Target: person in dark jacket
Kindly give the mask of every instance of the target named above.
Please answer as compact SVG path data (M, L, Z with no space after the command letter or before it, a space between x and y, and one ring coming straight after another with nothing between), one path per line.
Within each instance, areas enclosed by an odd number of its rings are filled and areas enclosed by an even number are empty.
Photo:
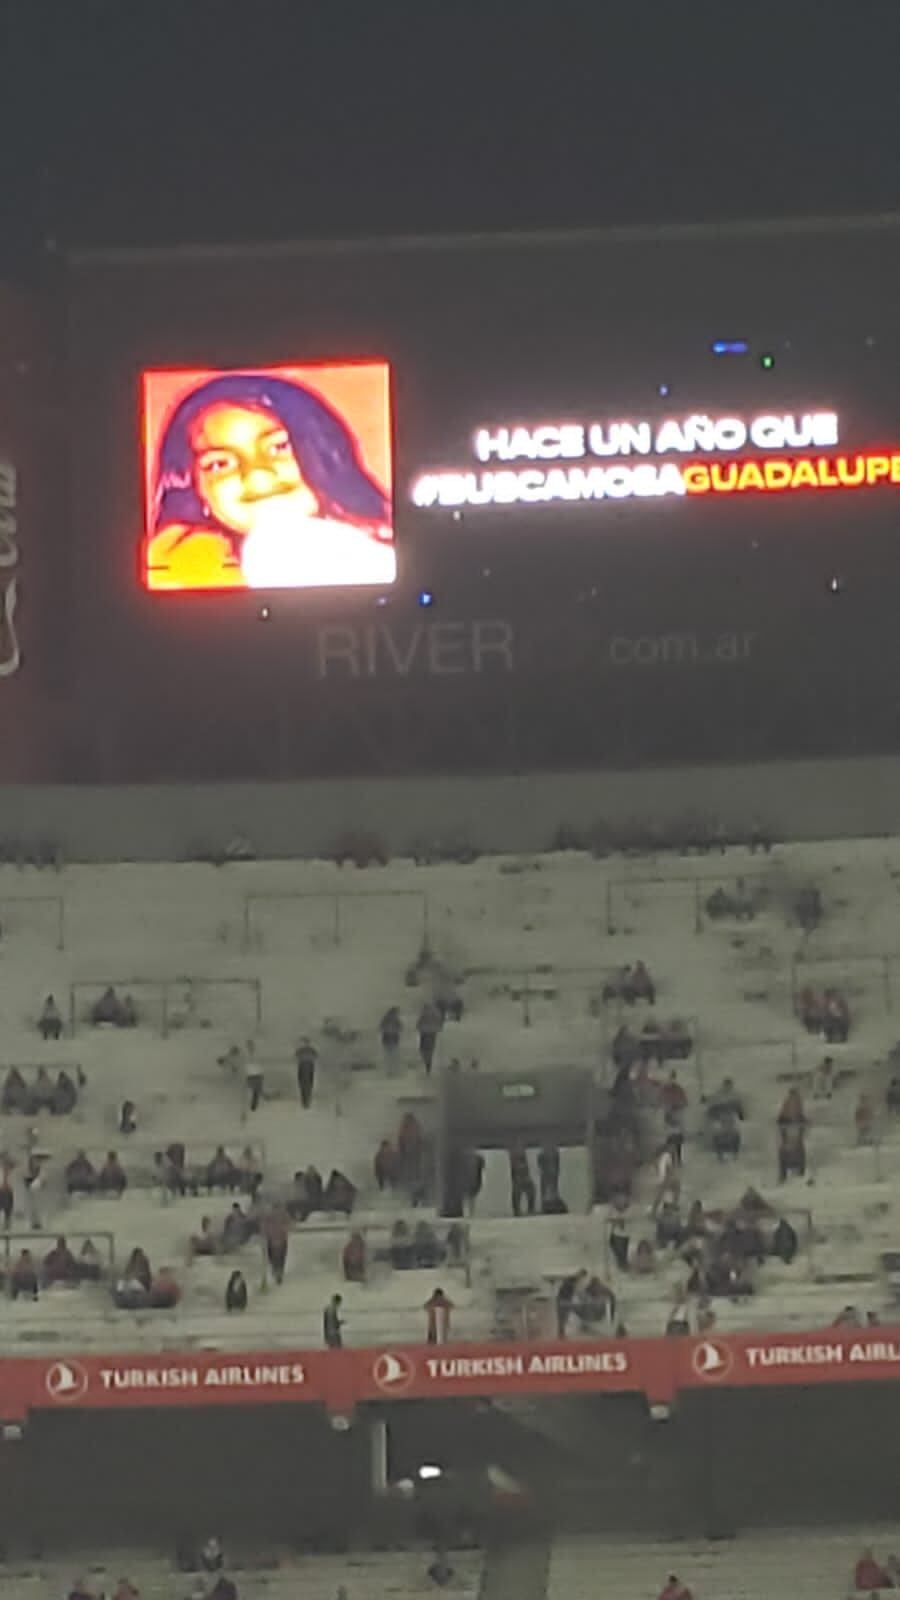
M541 1209L546 1212L559 1198L560 1153L557 1146L546 1144L539 1150L537 1161L539 1180Z
M336 1293L331 1298L323 1311L323 1336L326 1349L339 1349L343 1347L342 1331L344 1323L340 1315L342 1300L341 1295Z
M295 1053L298 1088L302 1107L307 1110L311 1104L314 1090L318 1053L308 1038L304 1037L300 1042Z
M433 1003L427 1002L421 1009L417 1024L419 1043L419 1053L428 1075L432 1068L437 1038L442 1026L441 1013Z
M527 1207L528 1215L535 1215L536 1191L529 1164L527 1151L521 1144L517 1143L510 1148L509 1155L511 1190L511 1206L513 1215L517 1217L521 1215L523 1202Z
M231 1273L226 1289L225 1300L225 1308L227 1312L241 1312L247 1309L248 1301L248 1291L246 1281L243 1275L238 1269Z

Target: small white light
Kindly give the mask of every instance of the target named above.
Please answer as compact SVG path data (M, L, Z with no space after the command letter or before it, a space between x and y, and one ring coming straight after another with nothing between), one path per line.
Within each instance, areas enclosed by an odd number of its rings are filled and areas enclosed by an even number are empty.
M442 1477L442 1469L435 1465L426 1464L419 1467L418 1472L418 1477L424 1481L436 1479Z

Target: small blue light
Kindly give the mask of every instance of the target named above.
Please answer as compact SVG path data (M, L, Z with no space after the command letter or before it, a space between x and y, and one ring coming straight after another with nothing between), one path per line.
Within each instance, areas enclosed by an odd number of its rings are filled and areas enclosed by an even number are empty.
M747 340L715 340L710 347L714 355L742 355L748 352L749 348Z
M658 387L658 394L662 397L667 397L669 394L669 388L668 384L660 384Z
M428 590L422 590L418 597L418 603L421 608L430 608L434 603L434 594Z

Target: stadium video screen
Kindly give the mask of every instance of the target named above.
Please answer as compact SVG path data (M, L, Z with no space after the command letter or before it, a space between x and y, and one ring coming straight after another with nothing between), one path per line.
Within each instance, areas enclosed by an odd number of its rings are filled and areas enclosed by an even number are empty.
M396 574L393 513L389 366L383 361L305 366L251 367L229 370L150 370L142 378L145 522L141 543L141 581L150 592L293 589L393 584Z

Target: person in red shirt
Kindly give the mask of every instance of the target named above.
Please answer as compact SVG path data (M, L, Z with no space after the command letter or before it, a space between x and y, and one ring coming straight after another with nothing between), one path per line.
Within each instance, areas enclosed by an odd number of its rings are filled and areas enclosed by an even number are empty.
M665 1585L661 1591L658 1600L693 1600L692 1592L688 1586L682 1583L676 1575L670 1574Z
M427 1319L427 1343L434 1344L446 1342L449 1333L450 1315L454 1306L441 1288L437 1288L425 1304Z
M886 1587L891 1587L891 1581L888 1574L875 1558L871 1548L867 1548L863 1552L856 1564L854 1572L854 1588L858 1591L871 1592Z

